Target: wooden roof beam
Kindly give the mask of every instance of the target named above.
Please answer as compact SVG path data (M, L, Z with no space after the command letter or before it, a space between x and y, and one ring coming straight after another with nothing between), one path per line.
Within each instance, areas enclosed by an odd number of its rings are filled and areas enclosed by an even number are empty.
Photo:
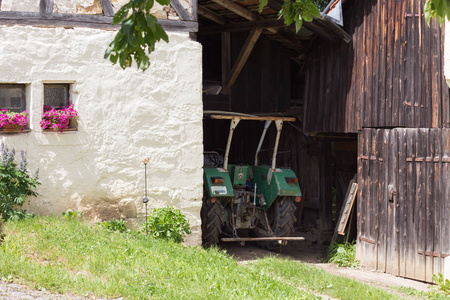
M225 87L225 93L228 93L234 84L238 77L248 58L261 33L263 29L261 28L257 28L252 30L246 40L244 45L241 50L237 59L230 73L229 79L227 80L227 84Z
M259 16L259 15L248 10L242 6L239 5L229 0L212 0L212 2L216 3L244 18L248 20L253 21L262 20L263 18ZM267 29L267 30L273 33L278 33L277 29L271 28Z
M195 19L183 6L180 2L179 0L171 0L170 4L175 10L180 19L186 21L194 21Z
M263 29L285 27L284 22L285 21L277 19L270 19L266 20L256 21L247 22L233 23L216 26L212 26L206 27L201 29L201 34L209 34L226 32L249 31L256 28L261 28Z
M199 14L208 19L218 24L223 25L229 23L228 19L208 9L204 7L199 5L198 8L198 14Z

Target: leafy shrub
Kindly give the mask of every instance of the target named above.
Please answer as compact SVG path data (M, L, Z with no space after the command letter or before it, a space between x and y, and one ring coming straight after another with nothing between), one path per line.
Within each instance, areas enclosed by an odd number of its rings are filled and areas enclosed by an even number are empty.
M148 231L150 235L156 238L161 238L173 241L177 243L181 243L185 234L190 234L191 232L189 222L179 209L176 209L172 207L162 208L156 209L148 216L147 223L144 223L142 231L144 232Z
M359 266L359 261L355 261L356 251L356 246L354 242L350 243L339 244L335 243L331 245L328 251L327 257L327 261L331 263L336 263L340 267L348 267L355 268Z
M98 223L100 226L106 229L113 231L117 231L123 233L123 232L127 232L129 231L126 226L126 221L122 219L116 220L117 219L113 219L111 220L105 221Z
M77 218L77 217L82 215L82 213L83 212L79 211L74 212L73 210L69 209L67 211L62 213L62 216L67 220L71 220Z
M24 203L25 198L29 196L37 196L36 188L40 184L38 181L38 171L32 176L29 175L27 168L27 162L25 152L21 150L21 161L19 165L15 162L15 149L9 150L8 146L3 143L1 145L0 183L0 213L3 220L18 220L30 216L25 210L19 209Z
M444 279L444 276L440 273L436 274L433 275L433 281L436 283L438 292L444 294L448 296L450 296L450 283L449 279Z

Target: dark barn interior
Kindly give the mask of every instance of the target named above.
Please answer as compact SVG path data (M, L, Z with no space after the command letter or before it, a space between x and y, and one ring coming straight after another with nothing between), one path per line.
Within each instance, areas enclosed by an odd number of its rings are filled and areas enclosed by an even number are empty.
M431 282L433 274L443 273L450 257L450 243L448 232L450 216L449 196L450 108L449 88L444 75L444 54L445 26L440 27L436 20L425 22L423 1L353 0L332 1L324 11L327 15L342 4L342 28L325 15L304 24L299 33L277 21L277 12L281 7L281 1L271 0L261 14L257 13L258 1L198 0L199 24L198 39L202 44L204 53L204 110L231 111L248 114L296 117L296 122L284 123L278 165L291 167L298 176L304 199L297 206L297 228L311 231L320 245L330 242L342 207L346 208L346 192L356 173L357 199L350 216L345 239L356 240L356 256L364 266L400 276ZM262 126L243 124L237 130L230 157L232 162L251 164ZM229 128L227 124L205 120L204 139L205 150L224 149ZM273 144L266 142L263 148L270 150ZM266 164L271 157L265 156Z
M205 111L235 112L256 115L268 115L296 117L296 122L284 123L277 159L277 166L292 168L297 175L303 195L302 200L297 206L297 228L313 232L317 241L322 244L329 243L350 181L357 172L357 135L345 132L344 127L340 131L332 130L310 131L306 133L304 121L305 96L308 96L308 70L311 59L320 59L314 53L319 49L347 47L350 37L337 25L328 19L319 19L306 25L296 34L294 28L285 26L277 18L277 12L281 7L281 1L270 1L268 6L261 14L257 13L258 1L240 1L236 2L199 0L199 22L198 41L203 45L203 99ZM230 154L230 163L252 164L264 123L248 122L242 121L235 132ZM229 129L229 121L204 119L204 151L216 151L223 154L226 146ZM270 163L276 131L272 126L263 145L260 161L266 164ZM340 84L339 80L332 81L336 74L323 72L316 75L318 80L314 87L333 81L335 86ZM347 239L356 238L356 217L352 217L352 229ZM333 101L329 88L324 93L330 102ZM327 119L323 114L323 124L336 121Z

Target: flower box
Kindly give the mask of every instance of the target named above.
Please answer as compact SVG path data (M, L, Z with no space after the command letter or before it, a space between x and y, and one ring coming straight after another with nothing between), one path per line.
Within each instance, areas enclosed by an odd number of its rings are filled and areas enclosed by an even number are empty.
M48 106L44 106L44 112L42 116L42 120L40 124L43 130L49 129L56 132L62 132L69 129L71 121L77 119L78 115L77 111L73 107L73 103L61 109L56 109L52 107Z
M28 113L25 111L20 113L8 111L9 110L0 110L0 130L3 132L22 132L25 128L27 123L27 119Z

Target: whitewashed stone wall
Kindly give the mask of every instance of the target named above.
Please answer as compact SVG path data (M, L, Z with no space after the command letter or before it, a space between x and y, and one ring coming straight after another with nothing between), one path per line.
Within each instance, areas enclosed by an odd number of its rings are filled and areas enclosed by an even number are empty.
M123 70L103 58L105 50L116 32L82 28L69 29L57 28L41 28L25 26L0 26L0 83L19 83L26 84L27 109L30 114L29 123L31 131L27 133L0 135L1 139L9 145L27 152L31 170L40 169L39 198L29 198L28 211L40 214L60 214L68 209L83 211L84 215L94 219L125 218L136 223L143 221L145 209L142 203L144 192L144 168L140 157L147 156L151 158L148 167L149 209L171 205L181 209L188 217L195 233L188 240L188 244L199 244L201 199L202 195L202 105L201 86L202 78L201 47L199 43L192 41L187 33L169 33L170 43L158 43L156 52L151 55L151 67L145 73L136 69ZM69 133L43 133L39 125L43 104L43 83L71 83L71 98L80 117L78 131Z
M100 0L54 0L53 5L53 13L74 14L94 14L101 15L103 12ZM39 0L2 0L0 3L0 11L16 11L39 12ZM170 6L163 6L155 1L151 13L159 19L180 20L175 10ZM116 12L125 4L129 2L129 0L111 0L111 3L115 12ZM190 13L192 13L192 0L180 0L180 2L185 9Z

